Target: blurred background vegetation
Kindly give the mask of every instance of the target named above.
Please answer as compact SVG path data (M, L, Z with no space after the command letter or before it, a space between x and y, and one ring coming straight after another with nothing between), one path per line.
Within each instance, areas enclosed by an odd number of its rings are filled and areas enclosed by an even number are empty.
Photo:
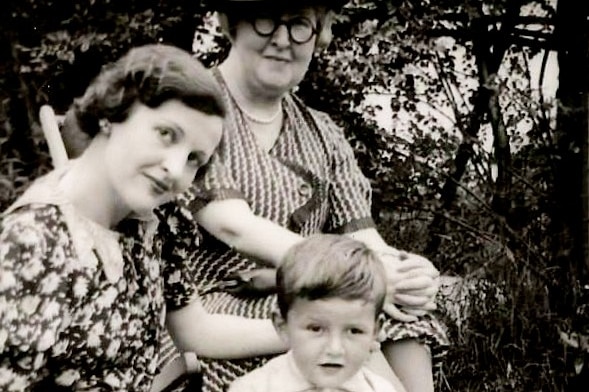
M439 304L453 344L437 375L438 391L578 391L589 385L588 103L588 2L569 0L550 1L506 0L352 0L338 17L332 45L318 56L297 93L312 106L328 113L345 128L362 168L374 185L374 216L387 239L399 247L427 255L444 274L460 278L445 289ZM220 36L202 1L190 0L6 0L0 20L0 209L5 209L32 180L52 167L39 125L38 109L47 102L62 113L105 63L115 59L134 45L163 41L191 51L210 67L222 59L229 44Z

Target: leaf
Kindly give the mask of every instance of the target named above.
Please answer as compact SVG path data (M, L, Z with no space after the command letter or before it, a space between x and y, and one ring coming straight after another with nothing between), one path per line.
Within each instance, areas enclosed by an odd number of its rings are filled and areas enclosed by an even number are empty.
M583 357L577 357L574 362L575 374L578 375L582 372L583 368L584 368L585 362Z
M563 331L559 331L559 335L561 342L563 342L566 346L575 348L579 348L579 339L577 334L575 333L571 333L570 335Z

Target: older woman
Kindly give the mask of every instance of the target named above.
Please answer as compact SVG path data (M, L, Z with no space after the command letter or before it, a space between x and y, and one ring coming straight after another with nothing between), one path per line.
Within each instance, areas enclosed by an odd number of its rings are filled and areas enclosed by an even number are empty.
M377 231L370 215L371 188L355 161L353 152L342 132L328 116L307 106L290 91L302 80L315 52L330 43L332 12L346 2L334 0L308 0L293 2L274 0L226 0L216 2L222 27L232 44L228 57L214 72L222 87L228 110L223 139L206 173L196 184L183 202L191 208L204 232L200 249L194 253L184 253L197 268L196 282L205 306L210 312L233 314L256 318L269 318L276 299L270 292L255 293L255 287L273 279L272 270L259 268L276 266L289 248L304 236L320 232L342 233L364 242L381 254L389 275L389 302L385 310L397 320L388 319L383 328L383 352L409 392L433 391L430 351L445 343L445 336L438 322L427 313L434 307L438 273L429 261L419 256L401 252L386 244ZM204 391L223 391L232 380L262 363L266 359L258 357L239 361L204 361ZM243 285L252 290L239 290Z
M221 137L225 108L218 85L208 71L185 51L164 45L149 45L133 49L118 61L105 68L74 105L72 113L90 142L79 158L39 179L3 215L0 224L0 391L148 391L155 374L159 339L165 322L179 346L207 356L232 358L282 349L270 322L218 315L208 315L196 299L189 272L182 263L160 262L162 243L154 234L158 225L152 210L187 189L198 170L207 163ZM256 336L244 345L239 335L242 331Z

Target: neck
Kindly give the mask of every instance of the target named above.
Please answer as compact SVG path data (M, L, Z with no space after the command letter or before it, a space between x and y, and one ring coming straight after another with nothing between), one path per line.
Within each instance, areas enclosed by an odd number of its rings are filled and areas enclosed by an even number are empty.
M115 226L131 212L118 198L108 179L103 159L104 142L96 136L81 156L72 162L71 168L62 179L60 183L65 194L75 207L78 212L87 218L109 229Z
M282 112L282 99L285 93L279 94L275 93L270 89L265 89L264 86L260 86L248 81L248 78L244 74L244 67L233 67L233 62L228 59L219 68L225 83L236 103L246 117L254 123L269 124L276 122Z

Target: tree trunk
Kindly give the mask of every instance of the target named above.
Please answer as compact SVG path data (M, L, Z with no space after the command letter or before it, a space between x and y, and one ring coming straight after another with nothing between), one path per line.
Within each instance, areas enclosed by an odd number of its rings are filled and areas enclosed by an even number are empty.
M502 123L497 91L492 90L493 79L497 72L504 56L507 46L505 37L499 34L490 32L486 19L482 17L473 23L473 32L469 35L474 37L473 50L477 62L479 85L473 109L467 122L461 130L463 137L463 141L459 147L454 161L453 170L447 179L442 189L439 210L444 211L449 210L455 201L458 185L472 156L472 142L478 138L478 132L487 114L493 127L495 152L499 164L502 170L496 200L501 207L498 211L507 213L505 205L509 200L507 195L511 181L509 167L511 163L508 138ZM436 254L441 242L441 238L439 234L444 232L444 214L436 214L429 227L429 240L425 250L426 255L432 255ZM511 8L502 27L502 31L510 28L514 12ZM462 122L458 121L459 127Z
M588 116L589 109L587 99L589 62L587 53L588 45L588 27L587 23L588 3L569 0L558 0L555 31L560 71L557 97L559 104L557 116L557 127L554 137L556 144L554 182L551 194L550 229L552 263L555 274L555 287L551 288L551 306L563 318L572 320L572 328L581 332L586 326L587 320L580 317L579 307L585 303L583 285L587 284L589 276L588 237L587 227L588 219ZM568 380L567 390L579 390L586 387L589 375L586 365L583 371L575 377ZM571 359L567 365L569 370L574 369Z
M585 225L587 218L587 175L587 84L589 65L587 57L587 2L580 2L562 0L558 2L555 34L558 47L558 58L560 70L557 98L560 104L558 114L558 128L555 135L558 160L556 164L552 217L553 221L553 256L558 265L567 264L571 273L577 277L581 274L586 274L589 264L586 254L587 242L585 235L587 231Z

